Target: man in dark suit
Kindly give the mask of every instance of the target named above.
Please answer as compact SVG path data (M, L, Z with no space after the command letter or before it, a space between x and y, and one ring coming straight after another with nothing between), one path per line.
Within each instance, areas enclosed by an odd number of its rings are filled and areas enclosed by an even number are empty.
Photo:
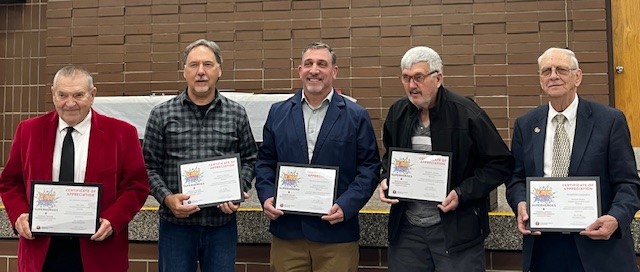
M131 124L99 114L90 108L97 91L90 75L86 70L68 65L59 70L55 75L51 92L56 110L41 116L22 121L17 127L8 160L0 177L0 193L12 226L19 235L18 258L18 270L23 272L42 271L128 271L128 224L143 205L149 193L149 182L136 130ZM31 233L29 223L29 199L32 181L94 183L102 185L99 203L100 226L93 236L80 238L41 236L35 236ZM70 176L61 174L64 148L63 139L67 133L71 133L74 144L71 148L74 154Z
M577 94L577 89L582 80L582 73L574 53L568 49L550 48L538 58L541 88L549 97L549 104L540 106L516 120L512 142L512 151L516 161L514 172L507 186L507 199L517 218L518 229L523 235L523 271L637 271L636 261L630 228L630 224L640 206L639 192L640 182L636 169L635 159L630 140L630 134L624 114L616 109L580 98ZM602 215L582 231L569 233L529 231L526 226L528 219L526 196L526 177L540 177L545 176L596 176L600 178L600 187ZM569 150L569 166L560 171L556 165L560 159L553 156L554 137L559 139L568 138ZM557 126L563 126L568 137L554 136Z
M360 233L358 219L359 210L365 205L374 191L379 178L380 162L376 139L367 110L337 93L332 85L337 75L336 55L328 45L314 42L303 51L302 62L298 68L303 87L290 99L274 104L271 108L264 128L263 143L259 151L255 169L256 177L256 188L265 213L271 220L270 231L273 235L271 250L271 261L272 271L357 271ZM274 206L274 187L278 162L339 167L337 189L337 199L326 215L320 217L285 214Z

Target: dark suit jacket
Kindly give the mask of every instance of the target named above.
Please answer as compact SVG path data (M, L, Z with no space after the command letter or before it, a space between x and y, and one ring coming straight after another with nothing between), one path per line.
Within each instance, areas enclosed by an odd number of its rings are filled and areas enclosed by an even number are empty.
M102 242L92 241L87 238L80 238L80 247L84 271L127 271L128 263L128 223L144 204L149 192L149 182L142 155L141 147L134 127L122 121L99 114L94 111L92 114L85 182L103 184L100 200L100 216L110 221L114 233ZM21 214L29 212L29 198L32 180L52 180L53 151L58 123L58 114L54 111L44 115L23 121L17 127L8 160L0 177L0 193L12 226ZM18 263L19 271L41 271L50 242L50 236L37 236L33 241L20 237L18 251Z
M608 241L596 241L572 232L581 260L586 271L636 271L636 261L630 229L630 224L636 212L640 207L639 193L640 183L636 168L634 152L631 146L629 129L623 113L616 109L580 98L578 106L576 128L568 176L600 176L600 188L602 213L611 215L617 219L619 228ZM512 152L516 162L513 176L507 184L507 198L510 206L517 215L517 203L526 200L525 177L543 177L544 145L549 104L534 109L516 120L512 142ZM525 235L523 243L523 271L529 271L532 250L535 237Z
M320 130L314 150L311 165L339 166L339 180L337 186L337 203L344 212L344 221L333 226L318 217L286 214L271 222L269 232L282 239L305 239L316 242L333 243L350 242L359 240L358 212L367 203L379 182L380 162L376 139L367 110L338 94L334 93ZM300 89L290 99L274 104L271 108L264 129L263 138L255 168L256 178L256 187L260 201L264 204L265 200L274 196L274 184L276 177L276 167L278 162L309 164Z

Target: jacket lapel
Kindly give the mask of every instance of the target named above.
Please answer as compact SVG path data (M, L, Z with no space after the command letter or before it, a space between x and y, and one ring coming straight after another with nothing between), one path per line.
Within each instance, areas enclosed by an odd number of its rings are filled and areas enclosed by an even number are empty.
M89 139L87 161L86 165L85 182L94 182L97 180L99 180L97 176L98 172L98 168L105 166L105 162L101 161L101 155L104 154L104 148L107 148L106 141L104 137L104 130L102 126L101 119L101 115L97 114L92 108L92 114L90 134ZM116 148L112 146L111 148Z
M548 105L546 105L544 109L537 115L535 120L530 128L530 133L533 133L532 140L532 147L534 159L535 169L534 167L536 176L544 176L544 151L546 132L547 134L546 127L548 111Z
M328 108L320 130L318 136L314 150L314 153L312 158L312 162L314 161L322 148L328 136L331 132L333 127L340 116L345 105L344 99L340 94L334 93L331 101Z
M576 126L569 169L568 175L571 176L578 172L577 171L585 152L587 148L588 143L592 134L594 124L591 119L592 111L590 106L587 101L580 99L578 104Z
M50 119L45 122L45 125L40 128L38 134L41 135L41 139L40 146L41 154L43 154L40 169L48 169L44 171L43 178L46 180L53 180L52 173L53 161L53 157L55 142L57 135L58 119L59 117L57 113L52 114Z
M293 105L291 111L292 111L293 127L296 140L297 138L298 145L301 151L300 154L304 154L305 156L303 161L308 162L308 151L306 138L304 118L302 110L302 101L301 103L302 95L302 90L298 90L295 94L291 101Z

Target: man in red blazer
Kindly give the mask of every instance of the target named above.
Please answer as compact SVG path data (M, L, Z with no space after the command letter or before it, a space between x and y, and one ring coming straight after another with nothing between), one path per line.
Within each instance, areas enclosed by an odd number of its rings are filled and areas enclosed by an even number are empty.
M8 160L0 177L0 194L12 225L19 236L18 257L18 271L128 271L128 224L144 203L149 193L149 182L136 129L125 122L96 113L91 108L97 90L90 75L86 70L68 65L56 73L51 90L56 110L41 116L22 121L17 127ZM102 185L99 207L99 228L93 236L77 238L31 234L29 223L29 199L32 181L59 181L62 142L67 132L67 127L72 127L74 158L73 182L78 183L96 183Z

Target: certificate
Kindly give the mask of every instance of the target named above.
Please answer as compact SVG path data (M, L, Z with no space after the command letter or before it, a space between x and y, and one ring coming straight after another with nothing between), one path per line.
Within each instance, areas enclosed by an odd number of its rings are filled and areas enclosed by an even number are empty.
M183 205L197 205L200 207L207 207L230 201L238 203L243 201L243 193L240 175L240 155L236 153L232 155L211 158L183 161L178 163L179 183L179 192L191 196L188 200L183 201Z
M320 216L327 214L333 205L335 200L337 191L338 167L309 165L303 164L291 164L279 163L278 165L275 188L274 204L276 208L286 213Z
M91 236L96 232L99 226L99 202L101 190L101 184L74 183L63 183L47 181L34 181L31 188L30 201L29 225L32 233L36 235L40 234L53 235L82 236Z
M577 232L583 230L589 225L593 223L601 214L599 182L599 177L575 177L555 178L529 177L526 180L527 192L527 198L529 218L529 227L531 230L551 232Z
M415 201L442 202L448 194L451 164L451 153L445 152L433 152L403 149L391 148L389 158L389 166L388 189L387 193L389 198L399 199L409 201Z

